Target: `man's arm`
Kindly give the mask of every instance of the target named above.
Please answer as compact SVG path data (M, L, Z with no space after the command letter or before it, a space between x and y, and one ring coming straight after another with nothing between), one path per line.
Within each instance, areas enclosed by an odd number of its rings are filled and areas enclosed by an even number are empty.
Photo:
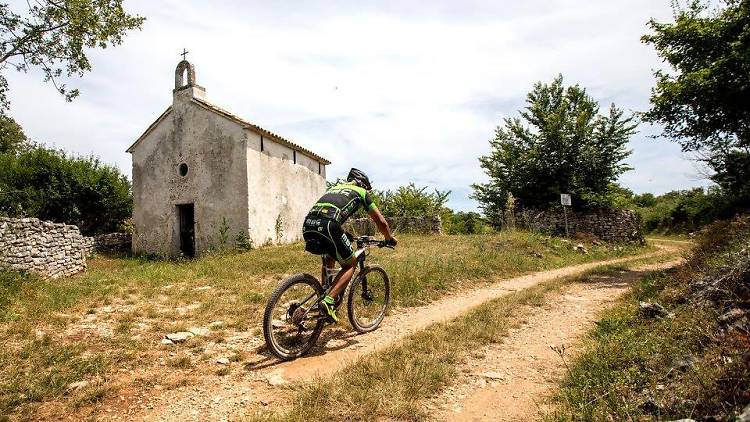
M380 233L383 234L386 240L390 240L394 239L391 233L390 228L387 222L381 213L378 208L374 207L367 212L376 225Z

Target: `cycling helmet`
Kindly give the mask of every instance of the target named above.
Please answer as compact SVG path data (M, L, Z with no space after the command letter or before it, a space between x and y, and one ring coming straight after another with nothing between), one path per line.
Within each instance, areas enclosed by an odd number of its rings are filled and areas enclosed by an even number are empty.
M370 181L368 177L365 173L360 170L352 167L347 177L347 182L354 182L360 186L367 190L371 190L372 188Z

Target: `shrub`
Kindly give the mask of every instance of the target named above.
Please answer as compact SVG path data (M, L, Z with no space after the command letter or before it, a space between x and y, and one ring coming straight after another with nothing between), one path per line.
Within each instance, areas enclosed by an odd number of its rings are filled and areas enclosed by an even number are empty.
M443 223L444 225L444 230L449 234L474 234L485 233L491 230L490 226L482 216L475 212L458 212L454 213L450 213Z
M421 187L417 187L415 183L411 182L409 184L400 187L394 190L373 191L374 198L379 208L384 215L390 217L405 217L434 216L443 215L446 209L445 205L451 192L435 190L429 192L427 186Z
M77 157L71 156L62 151L38 146L16 154L10 153L0 154L0 215L20 217L25 216L77 225L85 235L117 231L132 213L132 198L130 181L115 167L103 164L95 157Z
M733 212L730 199L717 188L710 188L705 191L702 187L689 190L674 191L655 197L635 197L636 209L641 215L645 231L650 232L677 233L694 231L716 220L730 217Z

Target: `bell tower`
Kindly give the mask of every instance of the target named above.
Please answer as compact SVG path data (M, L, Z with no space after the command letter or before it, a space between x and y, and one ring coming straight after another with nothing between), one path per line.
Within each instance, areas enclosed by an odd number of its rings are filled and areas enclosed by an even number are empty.
M175 70L175 86L173 90L174 102L184 99L196 98L205 99L205 88L196 84L196 74L194 65L187 61L185 57L188 52L184 50L182 54L183 58L178 64Z

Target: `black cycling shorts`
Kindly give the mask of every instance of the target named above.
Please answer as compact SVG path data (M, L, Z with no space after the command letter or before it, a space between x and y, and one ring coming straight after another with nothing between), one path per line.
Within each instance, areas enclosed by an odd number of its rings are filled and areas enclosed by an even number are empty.
M351 241L339 223L330 219L313 216L307 216L303 225L303 237L306 243L305 251L318 255L327 255L334 258L342 265L351 264L354 259L354 250Z

